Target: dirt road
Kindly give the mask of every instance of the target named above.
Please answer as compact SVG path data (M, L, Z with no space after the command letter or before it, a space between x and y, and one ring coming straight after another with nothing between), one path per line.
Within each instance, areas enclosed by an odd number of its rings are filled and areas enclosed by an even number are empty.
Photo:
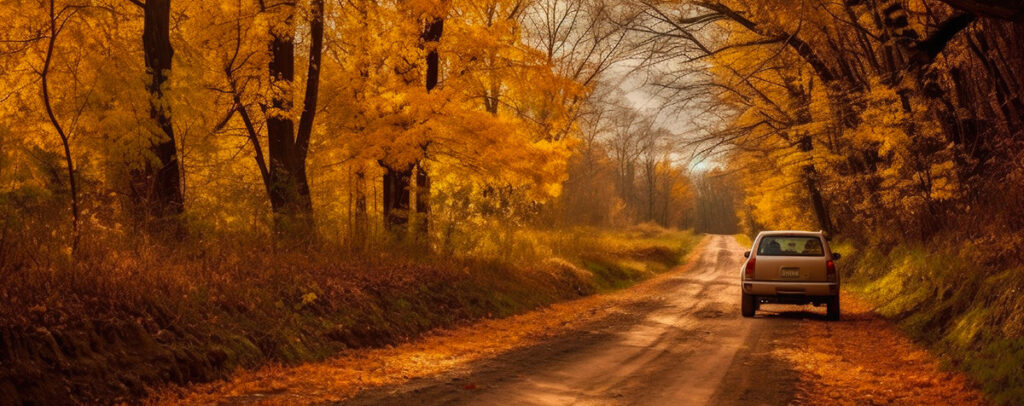
M826 329L830 338L837 327L855 331L868 327L883 344L887 336L906 345L905 352L921 351L866 309L855 304L847 322L826 323L823 308L786 306L765 306L754 320L740 317L738 275L744 249L729 236L712 236L695 258L692 268L656 284L647 298L625 305L621 312L571 334L562 335L546 343L510 353L434 377L417 379L402 385L364 392L343 404L366 405L456 404L461 405L632 405L765 404L817 403L824 400L836 403L920 404L934 400L957 403L977 403L979 398L962 377L940 372L928 354L914 353L919 363L900 362L899 371L881 371L871 374L871 359L855 359L863 354L841 354L829 363L829 354L842 348L804 348L817 329ZM898 381L922 374L953 385L933 385L936 393L902 391L885 380ZM819 381L835 368L848 368L868 382L846 382L853 389ZM823 371L814 371L815 363L800 358L808 353L826 360ZM845 345L842 340L825 339L817 345ZM893 342L878 350L892 358Z
M910 340L856 299L844 295L843 321L825 322L824 308L765 305L753 320L740 317L738 276L743 249L731 236L709 236L684 268L608 297L593 297L509 319L488 321L390 349L356 352L329 362L285 369L273 368L242 374L229 382L201 390L201 396L185 397L185 403L331 404L360 405L563 405L902 404L980 404L982 397L961 374L941 370L934 356Z

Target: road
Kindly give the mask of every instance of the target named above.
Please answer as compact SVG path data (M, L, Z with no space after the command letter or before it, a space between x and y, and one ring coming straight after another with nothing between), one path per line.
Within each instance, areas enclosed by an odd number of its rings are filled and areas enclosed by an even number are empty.
M799 373L771 353L777 344L790 338L801 320L810 319L825 323L823 309L788 307L784 313L761 312L755 320L740 317L738 274L744 249L730 236L711 236L697 255L690 270L665 279L653 287L648 299L629 304L619 314L543 344L505 354L479 363L464 371L414 380L396 387L386 387L363 393L344 403L358 405L404 405L427 404L480 405L674 405L707 404L788 404L794 400Z

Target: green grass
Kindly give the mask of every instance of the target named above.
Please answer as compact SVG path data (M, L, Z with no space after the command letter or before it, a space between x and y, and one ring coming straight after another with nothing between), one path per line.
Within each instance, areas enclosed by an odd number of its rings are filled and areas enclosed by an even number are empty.
M999 404L1024 404L1024 317L1020 314L1024 306L1024 269L1019 267L1003 268L985 263L972 248L933 248L922 244L897 246L887 253L865 250L858 254L852 247L840 244L836 250L844 250L844 262L849 261L842 269L848 274L847 288L874 303L877 312L896 321L909 335L930 345L943 358L945 365L962 369L978 383L992 402Z
M733 236L735 237L734 238L737 242L738 243L745 248L751 248L752 246L752 242L751 237L745 234L737 234Z
M597 291L605 291L621 289L666 271L681 263L702 238L688 231L652 230L638 227L632 229L613 232L588 229L578 231L591 236L590 249L569 254L566 259L592 274Z

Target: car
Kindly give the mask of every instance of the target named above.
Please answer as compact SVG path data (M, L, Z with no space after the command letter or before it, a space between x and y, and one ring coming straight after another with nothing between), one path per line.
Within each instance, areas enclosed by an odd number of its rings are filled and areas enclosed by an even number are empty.
M765 231L758 234L750 250L744 253L746 259L741 270L742 295L741 302L741 312L744 317L753 317L761 304L768 303L827 306L826 320L838 320L840 316L840 276L834 263L842 256L831 251L828 240L823 232L795 231Z

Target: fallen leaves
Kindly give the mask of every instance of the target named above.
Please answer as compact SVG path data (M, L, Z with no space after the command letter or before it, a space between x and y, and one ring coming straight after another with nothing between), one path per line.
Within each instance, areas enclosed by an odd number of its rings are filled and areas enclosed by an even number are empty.
M797 343L777 349L775 354L792 362L801 373L801 381L798 388L797 403L810 405L831 404L851 405L876 404L963 405L984 404L983 400L971 383L962 373L944 371L936 357L910 340L890 323L872 312L868 305L844 293L843 299L844 313L841 322L824 323L818 320L802 321L801 338Z

